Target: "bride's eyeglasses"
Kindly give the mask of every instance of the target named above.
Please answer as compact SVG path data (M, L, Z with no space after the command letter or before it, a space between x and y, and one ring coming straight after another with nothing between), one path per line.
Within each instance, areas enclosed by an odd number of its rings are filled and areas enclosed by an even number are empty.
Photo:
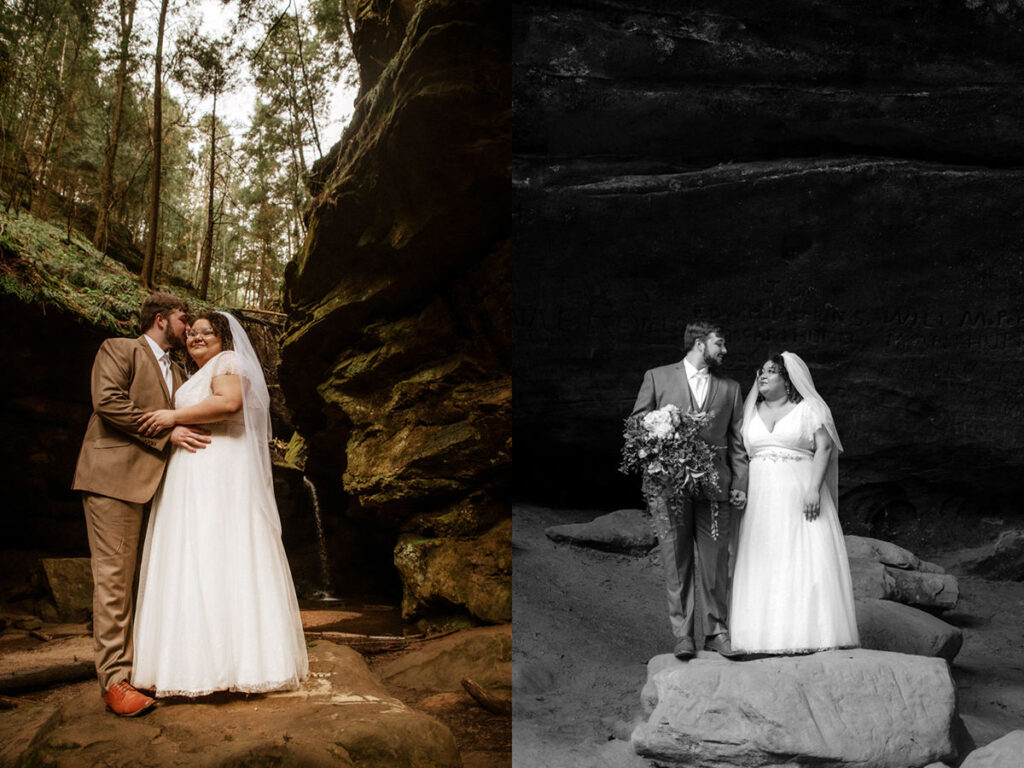
M190 329L185 332L185 337L191 339L200 336L204 337L216 336L215 331L211 330L197 331L199 330Z
M769 367L760 368L757 370L755 375L758 377L765 376L769 376L775 374L782 374L782 369L774 366L767 366Z

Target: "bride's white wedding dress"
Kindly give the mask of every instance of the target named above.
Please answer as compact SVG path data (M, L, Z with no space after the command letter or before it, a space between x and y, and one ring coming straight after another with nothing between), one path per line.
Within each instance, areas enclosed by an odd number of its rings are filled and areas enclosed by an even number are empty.
M733 649L749 653L795 653L859 646L849 564L830 482L822 483L819 517L809 522L803 515L803 496L811 481L815 431L826 424L826 417L814 401L802 400L769 431L756 409L745 419L743 434L749 457L748 500L739 531L730 612L730 635Z
M205 449L193 453L174 447L162 485L154 498L143 550L135 625L132 685L156 691L156 696L198 696L221 690L256 692L296 688L308 672L307 653L295 591L276 520L277 509L267 510L267 495L260 490L264 481L246 442L244 413L240 411L228 420L210 425L212 441ZM197 404L210 395L213 376L240 372L234 351L224 351L210 360L175 393L176 409Z

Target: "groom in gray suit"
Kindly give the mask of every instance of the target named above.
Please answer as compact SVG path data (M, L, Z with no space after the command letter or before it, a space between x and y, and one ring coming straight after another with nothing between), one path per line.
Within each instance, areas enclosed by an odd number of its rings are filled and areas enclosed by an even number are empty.
M674 654L681 659L692 658L701 647L727 656L732 655L728 631L727 608L729 542L731 537L732 507L742 507L746 502L747 460L741 436L743 406L739 383L716 373L726 353L725 340L719 326L702 321L688 323L685 333L685 358L677 363L646 371L632 414L639 415L673 403L685 413L692 410L709 413L709 419L700 436L716 449L715 461L718 472L719 532L717 541L711 537L712 517L711 500L688 496L679 510L672 510L664 499L648 499L654 520L667 521L667 529L658 529L660 552L666 575L670 623L676 640ZM701 610L702 637L694 638L697 605Z

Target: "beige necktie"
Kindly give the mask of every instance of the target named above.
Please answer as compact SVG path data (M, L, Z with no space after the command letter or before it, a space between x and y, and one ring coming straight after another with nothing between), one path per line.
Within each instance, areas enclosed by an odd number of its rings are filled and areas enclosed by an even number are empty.
M165 351L159 359L167 386L168 394L173 395L173 377L169 352Z

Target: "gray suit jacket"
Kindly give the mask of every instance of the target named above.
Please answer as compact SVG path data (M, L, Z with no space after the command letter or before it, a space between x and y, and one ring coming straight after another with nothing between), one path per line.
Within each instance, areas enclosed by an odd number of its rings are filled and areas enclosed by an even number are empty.
M719 501L727 500L730 490L747 491L748 461L741 435L743 403L739 384L734 380L714 375L710 375L708 391L703 407L698 408L694 405L683 362L651 369L646 372L631 415L643 414L672 403L685 412L692 410L709 412L711 416L700 436L716 448L716 465L719 475Z

